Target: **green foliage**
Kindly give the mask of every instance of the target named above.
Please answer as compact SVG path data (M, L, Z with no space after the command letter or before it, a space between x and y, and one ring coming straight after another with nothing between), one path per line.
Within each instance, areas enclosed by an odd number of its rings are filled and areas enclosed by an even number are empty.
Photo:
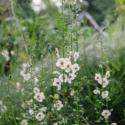
M17 23L12 17L7 18L6 20L2 20L0 27L1 34L0 35L0 53L5 49L9 50L9 55L12 49L15 53L11 58L10 62L7 64L5 57L1 54L0 65L0 94L2 95L0 98L8 108L6 113L0 113L1 119L0 125L14 125L15 123L12 115L14 112L14 117L18 117L23 119L22 114L23 112L27 112L28 108L24 110L21 106L22 102L26 102L26 101L31 99L31 95L32 87L30 82L24 82L20 73L22 69L22 64L28 62L26 55L25 47L22 41L24 37L32 63L30 67L34 70L37 66L39 70L38 75L40 91L45 92L46 98L42 103L44 105L48 108L48 117L47 122L51 125L58 120L56 112L53 113L51 110L54 102L50 95L54 95L52 84L54 76L52 75L53 70L58 70L61 72L55 65L57 59L54 53L56 46L59 50L61 58L62 56L62 47L65 41L64 55L69 58L71 40L70 36L72 31L73 39L73 50L77 49L76 48L76 37L74 37L76 33L76 29L73 27L71 31L70 19L70 15L62 15L62 13L58 12L56 7L50 6L54 9L51 11L50 7L47 11L48 13L44 10L39 13L34 12L29 5L29 1L22 1L18 0L16 4L15 9L18 16L19 26ZM101 73L102 69L99 68L99 64L102 64L101 59L96 56L101 57L101 53L100 46L98 48L96 43L100 43L100 38L98 37L100 34L97 35L92 28L84 24L84 27L80 22L78 28L78 32L79 40L78 38L80 56L79 63L80 68L79 75L80 76L73 81L74 85L70 84L63 86L67 89L63 93L59 92L60 96L60 100L63 100L63 96L65 92L65 100L69 102L69 107L65 108L68 118L68 125L75 124L75 116L77 112L75 111L76 105L73 97L69 95L73 87L77 98L79 95L79 102L81 110L80 110L79 114L85 116L83 117L87 119L80 118L81 123L85 123L86 119L90 124L97 125L96 121L100 115L98 113L101 108L104 109L107 107L105 105L101 106L100 104L101 96L93 94L93 91L96 87L101 88L101 85L96 82L94 78L95 73ZM125 35L124 37L125 29L124 14L119 11L124 9L124 5L123 5L118 7L116 10L119 14L116 21L108 24L110 25L106 31L110 36L107 38L102 38L104 47L105 45L104 58L103 71L104 75L108 69L111 73L110 83L107 88L108 92L109 90L111 100L108 103L109 109L114 109L108 123L114 122L113 121L120 125L125 125L125 107L124 103L125 99L125 63L124 54L125 50L124 43ZM94 11L93 15L99 23L105 18L108 11L106 11L101 15L97 17L96 13L101 14L107 8L112 4L111 10L114 5L114 1L100 1L96 0L97 8L92 8L91 2L93 1L88 0L90 4L90 10L91 15L93 10ZM7 86L10 74L11 74L10 84L11 98L8 97ZM21 83L21 89L18 89L16 85L17 81ZM33 119L29 119L29 125L34 125ZM63 30L65 34L65 38L63 41ZM18 125L20 125L20 120L16 120ZM26 72L30 72L30 68L28 67ZM104 125L104 120L99 124ZM63 111L59 111L60 114L63 114ZM68 17L63 20L63 16ZM64 22L64 26L62 23L62 19ZM20 33L19 28L22 28ZM21 91L25 88L24 92ZM108 21L112 21L109 18ZM39 102L38 105L42 105ZM105 103L105 100L102 102Z
M124 4L125 2L124 0L115 0L116 4Z
M87 0L89 3L89 7L88 11L93 17L97 22L100 26L101 22L104 22L102 21L106 18L107 14L110 15L112 14L115 6L115 1L113 0L100 0L102 1L98 0L93 0L95 1L91 0Z

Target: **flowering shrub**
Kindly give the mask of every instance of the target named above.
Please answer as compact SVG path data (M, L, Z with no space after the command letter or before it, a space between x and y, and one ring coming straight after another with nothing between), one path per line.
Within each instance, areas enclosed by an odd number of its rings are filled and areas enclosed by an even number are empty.
M29 19L21 22L17 18L15 13L13 0L11 0L11 9L14 20L13 19L14 25L12 25L16 30L12 29L12 35L18 33L17 37L10 39L10 36L2 41L7 40L12 44L11 47L5 43L6 47L0 47L1 58L2 62L0 65L1 81L0 92L2 93L0 99L0 125L106 125L120 125L124 124L124 106L121 106L121 109L116 112L117 106L122 105L119 99L124 100L124 91L121 78L124 73L117 79L115 77L115 69L119 71L120 69L120 62L113 63L109 53L109 58L106 56L104 46L105 34L104 29L101 31L97 39L98 47L96 45L94 40L93 40L91 28L85 26L86 19L78 23L78 16L81 11L80 6L82 1L75 0L70 2L69 9L65 4L65 0L61 0L61 10L58 11L56 21L52 22L51 21L47 22L49 16L41 17L37 19L37 13L34 21ZM26 29L33 27L32 32ZM14 38L16 40L12 43L11 42ZM93 41L93 43L89 43L89 41ZM121 121L119 117L123 117ZM83 28L80 26L84 24ZM30 25L28 27L24 25ZM118 115L118 118L114 115ZM95 48L91 50L90 48Z

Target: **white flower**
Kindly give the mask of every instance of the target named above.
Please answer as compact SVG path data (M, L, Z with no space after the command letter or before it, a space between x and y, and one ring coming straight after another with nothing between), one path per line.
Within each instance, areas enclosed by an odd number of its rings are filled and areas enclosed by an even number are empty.
M105 75L105 78L109 78L110 76L110 71L107 71Z
M53 74L55 74L59 75L61 73L58 71L54 71Z
M0 105L3 105L2 101L0 99Z
M95 80L97 81L101 81L102 80L101 75L96 73L95 76Z
M72 97L74 95L75 91L71 91L70 94Z
M23 121L19 124L24 125L28 125L27 120L21 120Z
M80 68L79 68L78 64L75 63L74 66L73 64L71 68L73 73L77 72Z
M69 56L70 60L73 56L71 51L70 53L70 58Z
M58 99L59 97L58 93L57 95L56 93L54 96L55 99Z
M8 109L7 108L6 106L1 106L1 111L4 112Z
M28 73L24 75L24 78L27 82L31 77L30 73Z
M23 70L25 71L28 66L28 64L24 63L22 65Z
M23 118L27 117L26 116L26 114L24 113L22 113Z
M96 89L92 92L95 94L100 94L100 91L97 89Z
M70 58L64 58L66 63L70 62Z
M34 77L34 83L36 84L39 80L38 81L37 77Z
M59 59L59 52L57 48L55 48L55 53Z
M16 117L16 120L20 120L20 118Z
M14 51L12 49L11 52L10 52L12 56L14 55Z
M76 0L74 0L74 4L76 4Z
M26 101L30 108L33 108L33 100L31 99L28 101ZM36 108L36 105L34 103L34 108Z
M61 88L61 83L59 79L55 78L54 79L53 86L57 86L57 90L60 90Z
M65 70L65 72L68 72L66 73L70 72L71 66L71 62L69 62L71 61L67 62Z
M39 70L39 68L37 67L35 67L35 72L38 72Z
M105 88L109 83L109 81L105 78L103 78L103 88ZM99 82L102 86L102 80L98 81L98 84Z
M34 97L37 101L42 102L43 100L44 99L45 99L44 93L40 92L42 93L35 93L35 96Z
M56 106L57 110L61 110L61 109L63 106L62 102L58 100L57 100L55 104L54 105L55 108Z
M5 57L6 61L9 61L10 60L9 53L7 50L4 50L0 53Z
M33 100L31 98L28 102L27 100L27 104L30 106L33 105Z
M21 106L23 106L21 107L25 109L26 105L23 101Z
M40 112L35 116L38 121L40 121L44 119L45 115L41 112Z
M68 83L71 83L71 80L75 80L73 79L77 76L76 75L72 73L73 74L69 73L69 75L67 79L68 79Z
M10 53L6 50L4 50L0 53L4 56L8 56L9 54Z
M103 78L103 88L105 88L109 83L109 81L105 78Z
M40 91L38 87L34 87L33 93L34 92L35 93L39 93Z
M33 110L31 109L29 109L29 114L32 115L33 115Z
M8 61L10 60L10 57L8 56L5 57L7 62Z
M25 71L23 70L22 69L20 73L24 78L25 74Z
M76 61L79 57L79 52L75 52L74 55L74 60L76 63Z
M63 75L62 73L59 77L60 81L63 82ZM64 74L64 81L65 83L67 79L67 75L65 74Z
M67 63L65 59L63 58L59 58L57 61L56 65L62 69L65 69L66 67L66 63Z
M110 125L117 125L117 123L113 123Z
M99 64L99 68L102 68L102 64Z
M21 84L18 82L16 83L17 89L20 89Z
M42 108L38 110L41 112L46 112L47 108L48 107L42 107Z
M57 125L57 123L52 124L55 125Z
M109 94L108 91L104 91L103 93L102 91L102 96L103 98L107 98L108 94Z
M21 89L21 94L24 95L24 88Z
M111 114L109 111L110 110L103 110L102 114L101 112L102 117L103 115L106 120Z

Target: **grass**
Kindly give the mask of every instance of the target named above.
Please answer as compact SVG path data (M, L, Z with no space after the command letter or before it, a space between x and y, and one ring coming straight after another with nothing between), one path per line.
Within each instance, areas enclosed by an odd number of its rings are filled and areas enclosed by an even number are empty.
M0 47L1 58L0 63L0 91L1 95L0 99L3 103L0 107L0 114L1 120L0 125L26 125L20 122L27 120L28 125L52 125L58 123L58 125L78 125L82 124L89 125L109 125L112 123L116 123L119 125L124 125L125 121L124 108L125 110L124 102L125 98L124 85L124 78L125 74L124 69L125 65L124 56L124 27L123 14L119 15L115 23L112 24L106 31L110 36L106 37L101 33L95 33L91 27L87 26L87 24L81 25L83 23L77 21L78 8L77 3L71 3L70 8L66 8L67 4L62 0L64 6L61 8L61 12L56 13L51 16L48 14L42 15L35 12L35 19L32 18L28 19L22 19L16 16L13 6L11 6L13 18L7 18L7 20L2 20L1 26ZM55 63L59 61L55 53L55 48L58 48L60 57L64 59L67 58L72 57L70 60L72 64L77 64L81 69L74 73L76 77L72 79L71 85L69 81L65 82L64 74L66 74L69 79L70 74ZM106 78L110 83L104 88L102 87L104 81L102 79L102 86L95 80L95 74L98 73L104 78L106 71L110 71L110 78ZM58 85L54 86L55 78L59 78L59 75L53 74L53 71L59 71L63 76L63 82L60 82L61 86L61 90L57 90ZM45 99L42 95L43 100L41 101L35 98L34 87L38 87L40 93L44 93ZM108 110L112 114L107 119L101 114L103 110ZM102 92L106 91L110 92L107 98L102 98ZM45 116L40 120L36 117L39 112L42 112ZM79 52L79 57L75 63L74 59L74 52ZM100 90L100 94L95 94L92 92L96 89ZM3 50L7 50L9 53L2 54ZM54 98L55 93L59 95L59 98ZM40 109L46 107L47 107L46 112ZM25 70L25 73L21 75L21 70ZM6 106L7 109L2 110L2 106ZM29 109L33 111L32 115L30 114ZM10 57L9 61L6 60L7 56ZM14 50L14 55L10 54ZM98 67L101 63L102 68ZM73 54L70 54L71 50Z

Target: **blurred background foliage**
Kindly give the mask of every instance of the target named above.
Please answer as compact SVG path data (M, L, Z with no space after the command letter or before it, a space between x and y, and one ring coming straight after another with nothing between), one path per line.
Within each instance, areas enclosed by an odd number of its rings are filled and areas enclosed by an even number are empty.
M60 8L55 4L57 3L50 0L41 0L40 6L33 4L31 0L14 0L14 8L16 16L19 22L19 26L16 22L13 16L10 2L7 7L3 5L8 1L3 2L0 7L0 52L6 48L9 52L13 49L15 53L14 57L11 57L10 63L6 62L5 58L1 56L0 65L0 77L1 81L7 82L7 78L11 73L13 77L12 86L13 91L13 87L17 81L23 82L19 75L20 73L20 65L25 62L27 62L26 52L23 44L21 36L20 29L28 47L29 54L32 56L35 55L35 58L33 58L34 66L40 67L41 63L41 55L43 55L45 64L44 69L44 74L43 78L39 78L39 82L46 78L46 84L52 83L50 77L52 76L51 71L52 65L50 65L52 54L57 46L60 50L60 55L64 41L62 41L62 32L63 26L61 22L62 18L60 12ZM83 2L83 4L79 4L82 13L87 12L92 16L95 21L101 28L106 27L106 37L103 38L105 52L104 56L105 60L110 62L105 65L104 71L109 70L111 71L111 83L109 89L111 94L110 96L112 100L109 103L109 109L114 108L112 120L118 123L118 125L125 125L125 107L124 103L125 99L125 70L125 60L124 55L125 51L125 46L124 42L125 38L125 2L124 0L88 0ZM96 57L100 54L100 48L97 44L101 40L97 37L100 35L99 32L92 27L87 19L83 15L83 17L79 22L79 38L80 54L81 58L80 63L81 68L80 73L81 80L80 81L81 85L83 82L84 91L80 91L83 95L81 99L87 95L89 95L90 99L82 102L86 110L92 108L91 102L96 103L95 99L98 98L93 96L93 92L91 90L95 89L93 83L96 84L94 80L94 74L100 72L101 69L99 67L100 58ZM71 49L67 47L70 46L70 35L71 31L69 26L71 22L70 15L68 15L69 11L69 1L66 1L65 8L65 25L65 40L67 48L65 48L66 56L68 56L67 52ZM89 117L90 121L94 121L92 120L95 119L95 113L90 111L86 111L85 116ZM5 88L5 84L1 84L0 91L4 96L6 93ZM13 98L17 100L19 96L12 93ZM25 87L28 89L28 85L22 84L22 88ZM51 87L48 93L48 97L52 92ZM6 97L2 97L0 99L6 101ZM75 42L72 44L75 51ZM72 41L76 40L74 36ZM87 76L87 79L84 79L84 76ZM73 27L72 34L75 30ZM15 113L18 116L17 110ZM33 6L35 6L35 12ZM54 56L54 62L56 59ZM55 64L54 66L55 70L56 68ZM5 124L8 121L4 121ZM22 97L20 95L20 100Z

